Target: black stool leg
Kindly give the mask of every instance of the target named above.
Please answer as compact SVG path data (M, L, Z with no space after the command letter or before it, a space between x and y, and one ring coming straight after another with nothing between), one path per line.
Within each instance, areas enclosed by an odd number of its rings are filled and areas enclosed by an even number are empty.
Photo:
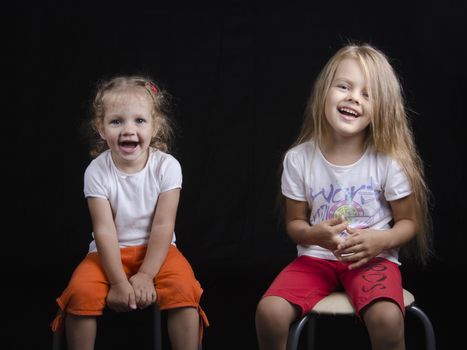
M425 333L426 345L426 349L429 350L435 350L436 348L435 336L432 324L429 318L428 317L421 309L414 305L412 305L406 309L410 311L420 318L424 327Z
M157 350L162 350L162 342L161 321L161 313L158 305L155 305L154 308L154 349Z
M315 347L316 327L316 317L318 316L310 314L310 318L308 322L307 329L307 349L309 350L313 350Z
M287 344L287 350L296 350L298 349L298 345L301 332L308 320L310 316L311 315L306 315L300 319L292 324L289 330L289 332Z
M53 333L53 338L52 349L55 350L61 350L62 348L62 335L61 331L57 331Z

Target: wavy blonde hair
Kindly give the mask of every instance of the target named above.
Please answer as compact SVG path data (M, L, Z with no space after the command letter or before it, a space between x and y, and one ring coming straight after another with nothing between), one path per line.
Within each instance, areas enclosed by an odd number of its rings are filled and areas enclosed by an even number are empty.
M320 146L327 135L330 127L325 118L325 101L338 66L343 59L350 58L357 60L363 69L368 85L368 91L373 112L365 141L366 146L372 146L377 151L392 157L402 166L411 184L416 205L416 217L418 230L415 241L413 240L401 250L402 256L407 257L416 256L424 265L432 253L431 246L431 218L429 205L431 194L425 181L423 163L414 142L414 138L407 112L401 84L386 55L374 47L368 44L350 44L341 48L331 57L318 76L314 84L305 112L305 117L300 133L292 147L299 144L314 139Z
M170 94L152 79L141 76L128 76L122 75L98 83L96 93L92 104L91 119L88 125L88 132L90 147L90 154L92 158L96 157L108 148L106 142L102 140L99 134L99 128L103 122L106 110L104 100L105 96L112 93L129 91L129 93L136 94L140 93L151 99L152 103L152 109L151 114L155 131L150 143L150 146L163 151L168 151L173 137L173 129L169 117L172 112L172 108L171 104L172 98Z

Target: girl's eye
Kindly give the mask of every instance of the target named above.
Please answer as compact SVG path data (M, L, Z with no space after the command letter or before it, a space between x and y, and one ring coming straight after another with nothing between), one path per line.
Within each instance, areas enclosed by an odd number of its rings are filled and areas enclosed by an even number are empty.
M338 87L338 88L342 90L347 90L348 88L346 85L340 84L336 86Z
M362 96L367 99L369 98L369 96L368 92L364 92L363 91Z
M141 124L145 123L147 121L145 119L139 118L136 120L136 123Z
M121 123L120 120L114 119L115 120L111 120L110 123L112 125L119 125Z

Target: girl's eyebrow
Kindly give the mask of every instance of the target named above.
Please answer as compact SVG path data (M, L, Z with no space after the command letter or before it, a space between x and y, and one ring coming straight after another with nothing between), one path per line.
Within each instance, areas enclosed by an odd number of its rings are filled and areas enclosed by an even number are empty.
M333 79L332 83L344 83L348 84L352 86L354 86L355 82L351 79L344 76L337 76ZM367 85L365 82L365 86L364 89L367 89Z
M105 117L105 118L110 119L122 119L121 115L117 113L113 113L115 114L107 114Z
M336 76L334 79L334 81L341 81L349 83L352 83L350 79L345 77L340 76Z

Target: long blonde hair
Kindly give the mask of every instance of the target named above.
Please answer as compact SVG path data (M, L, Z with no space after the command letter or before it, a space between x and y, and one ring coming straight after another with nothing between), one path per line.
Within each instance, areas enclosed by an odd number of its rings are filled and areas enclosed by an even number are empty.
M152 109L151 114L154 124L157 129L150 142L150 146L163 151L169 150L173 135L173 127L169 117L172 112L172 107L171 102L172 98L170 94L158 84L149 78L141 76L131 76L121 75L98 83L96 93L92 104L91 119L88 125L88 134L90 145L90 155L94 158L108 148L107 144L100 137L98 130L103 121L105 114L105 108L104 97L109 93L127 90L133 92L137 88L141 88L138 93L146 94L152 101Z
M425 181L423 162L420 157L414 142L414 138L407 112L401 84L386 55L374 47L368 44L350 44L343 47L332 56L317 77L306 108L304 121L300 133L292 147L312 139L321 145L328 132L329 128L325 116L325 101L336 71L341 61L346 58L352 58L359 62L366 76L373 113L365 141L366 146L372 146L376 151L387 155L398 161L404 170L411 184L416 205L416 215L418 231L415 240L402 249L401 254L405 257L414 255L424 264L431 254L431 237L430 192Z

